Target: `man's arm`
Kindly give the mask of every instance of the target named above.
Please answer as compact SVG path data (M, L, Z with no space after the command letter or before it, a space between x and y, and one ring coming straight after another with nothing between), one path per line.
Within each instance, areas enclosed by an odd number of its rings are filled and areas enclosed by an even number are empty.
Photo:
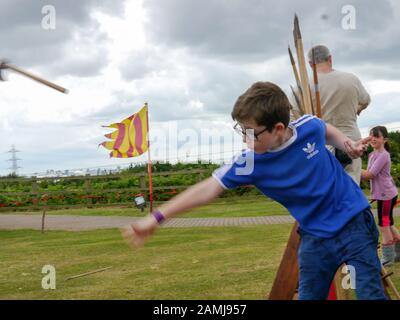
M359 114L365 109L366 109L369 104L369 102L367 103L361 104L361 102L358 106L357 111L357 115L361 115Z
M356 142L352 140L345 135L339 130L330 124L326 124L326 141L328 145L331 145L338 149L342 150L342 151L347 153L350 157L354 159L359 158L363 154L366 149L368 143L371 139L371 137L364 138Z
M183 192L164 204L158 207L156 211L160 211L165 218L168 219L179 213L186 211L192 208L200 206L208 203L219 196L224 190L217 180L211 177L187 189ZM122 236L131 247L133 248L142 246L147 239L157 228L159 224L154 216L151 214L132 224L121 229Z

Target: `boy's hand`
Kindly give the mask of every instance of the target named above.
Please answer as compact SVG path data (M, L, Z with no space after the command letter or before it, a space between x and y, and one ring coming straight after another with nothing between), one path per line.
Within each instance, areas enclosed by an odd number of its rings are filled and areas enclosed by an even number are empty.
M152 215L147 217L143 218L136 222L130 225L124 227L120 229L122 236L127 244L133 249L135 249L143 246L149 236L153 234L158 225L158 223Z
M344 142L344 145L346 149L347 154L353 159L355 159L361 157L364 152L365 152L369 142L371 139L371 137L366 137L368 138L361 139L355 142L355 141L349 139Z

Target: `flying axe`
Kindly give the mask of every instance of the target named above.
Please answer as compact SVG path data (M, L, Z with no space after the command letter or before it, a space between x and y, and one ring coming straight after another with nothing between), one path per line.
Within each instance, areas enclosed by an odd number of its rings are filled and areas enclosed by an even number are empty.
M15 72L25 76L40 83L66 94L68 93L68 90L51 82L41 78L26 71L9 63L4 60L0 60L0 82L5 80L3 76L2 78L3 73L2 75L3 70L8 69L12 70Z

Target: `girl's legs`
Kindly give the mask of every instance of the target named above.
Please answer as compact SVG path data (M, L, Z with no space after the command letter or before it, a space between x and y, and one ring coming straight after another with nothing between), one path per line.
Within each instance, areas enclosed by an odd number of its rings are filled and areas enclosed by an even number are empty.
M394 240L391 228L393 224L393 217L392 212L393 206L392 204L394 199L390 200L378 200L378 212L379 224L382 236L382 258L381 260L382 264L392 264L395 260L396 255L395 251L395 247Z

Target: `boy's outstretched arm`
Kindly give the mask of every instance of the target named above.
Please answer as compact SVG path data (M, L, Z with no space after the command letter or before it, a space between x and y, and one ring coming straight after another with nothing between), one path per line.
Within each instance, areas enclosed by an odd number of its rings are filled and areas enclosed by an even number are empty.
M164 204L158 207L156 211L160 211L165 218L166 219L170 218L179 213L181 213L192 208L200 206L208 203L219 196L224 190L220 184L213 178L211 177L190 187ZM146 240L157 228L159 224L155 217L151 214L134 223L121 229L122 236L129 245L133 248L142 246Z
M369 137L355 141L352 140L345 135L339 130L330 124L326 124L326 141L328 145L331 145L338 149L339 149L347 153L350 157L354 159L359 158L363 154L366 149L368 142L372 139Z

